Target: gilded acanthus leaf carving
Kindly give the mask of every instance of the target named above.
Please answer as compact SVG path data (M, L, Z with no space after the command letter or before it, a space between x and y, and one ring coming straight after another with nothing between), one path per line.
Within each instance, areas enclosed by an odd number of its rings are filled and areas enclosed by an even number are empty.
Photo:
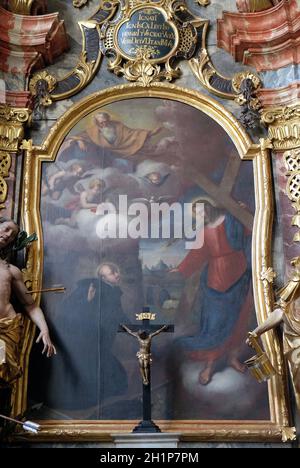
M151 62L151 56L152 52L151 49L143 48L137 51L137 59L133 61L129 61L125 63L123 67L119 65L112 64L111 67L115 74L122 75L129 81L137 82L141 84L147 88L151 83L160 81L164 79L171 81L176 78L180 75L180 70L174 70L171 66L167 67L162 71L160 66Z
M299 127L300 109L299 105L265 109L264 109L261 116L262 122L268 126L268 137L272 142L275 150L281 151L294 149L300 147L300 131Z
M285 443L289 441L295 441L297 437L296 434L296 428L294 427L283 427L282 430L282 441Z
M273 283L275 278L277 277L277 275L274 271L272 267L267 267L269 268L264 268L261 273L261 280L264 281L264 280L268 282L269 283Z

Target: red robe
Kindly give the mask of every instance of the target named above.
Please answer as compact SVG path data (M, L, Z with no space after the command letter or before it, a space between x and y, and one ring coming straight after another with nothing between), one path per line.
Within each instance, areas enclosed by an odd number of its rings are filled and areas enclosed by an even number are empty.
M236 251L230 246L226 236L225 225L225 220L221 224L216 227L206 227L204 231L204 244L202 248L195 250L191 250L179 266L178 269L185 277L189 277L194 273L202 268L203 265L208 263L209 267L208 276L208 286L220 292L224 292L230 288L245 272L247 268L247 261L243 251Z
M208 264L208 287L224 294L232 286L243 276L247 269L247 260L244 251L233 250L227 239L225 224L225 218L222 223L215 227L205 227L204 232L204 245L199 250L191 250L179 266L178 269L185 277L189 277L204 266ZM214 349L194 351L190 352L190 357L196 360L203 361L214 361L229 353L239 349L239 348L246 338L250 313L253 307L252 288L250 287L232 334L221 346ZM245 229L245 235L249 235L249 231Z

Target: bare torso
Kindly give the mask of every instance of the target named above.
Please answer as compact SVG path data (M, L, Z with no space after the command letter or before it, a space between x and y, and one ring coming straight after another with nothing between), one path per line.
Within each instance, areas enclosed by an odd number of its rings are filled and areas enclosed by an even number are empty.
M149 355L150 353L151 342L151 338L150 337L145 339L140 339L142 338L138 337L138 340L140 344L140 348L139 352L142 354Z
M10 301L11 295L12 285L14 278L11 268L9 264L3 260L0 260L0 319L5 318L13 318L17 315Z

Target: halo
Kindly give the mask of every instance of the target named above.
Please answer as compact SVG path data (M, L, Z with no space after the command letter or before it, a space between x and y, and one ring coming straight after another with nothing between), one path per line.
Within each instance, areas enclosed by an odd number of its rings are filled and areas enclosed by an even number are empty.
M190 203L194 204L199 203L207 202L212 205L212 206L216 208L219 207L219 206L214 199L209 196L205 196L205 195L203 196L198 196L191 200Z

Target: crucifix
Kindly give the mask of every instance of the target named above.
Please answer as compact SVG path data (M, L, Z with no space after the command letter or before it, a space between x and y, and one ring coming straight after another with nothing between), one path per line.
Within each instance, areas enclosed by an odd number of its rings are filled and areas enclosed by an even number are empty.
M148 433L161 432L158 426L152 421L151 412L151 343L153 337L163 332L174 332L174 325L151 325L150 321L155 319L155 314L150 313L150 309L147 307L143 307L143 313L137 315L137 320L142 321L142 325L128 325L121 324L118 331L121 332L125 332L134 337L139 341L140 348L136 355L138 359L143 383L143 419L133 430L133 432Z

